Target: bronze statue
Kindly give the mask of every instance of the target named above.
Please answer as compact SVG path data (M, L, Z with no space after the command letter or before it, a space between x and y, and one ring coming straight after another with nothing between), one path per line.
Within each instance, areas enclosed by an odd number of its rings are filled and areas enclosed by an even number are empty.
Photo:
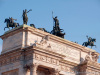
M49 33L45 28L38 28L39 30Z
M91 46L91 49L93 45L94 46L96 47L96 45L94 45L94 42L96 42L96 39L89 37L88 39L88 36L86 36L88 40L88 42L84 42L82 45L83 46L87 46L85 47L90 46Z
M14 23L14 20L16 21L17 19L13 19L12 17L10 18L9 16L10 23Z
M23 9L23 16L22 14L23 20L23 24L27 24L28 20L27 13L33 10L30 9L28 12L25 8L25 12Z
M54 16L53 18L55 25L53 27L53 31L52 29L51 34L58 36L62 38L64 38L65 33L61 33L65 30L61 29L60 30L59 24L59 20L57 19L57 15L54 19Z
M19 23L16 23L12 20L17 20L12 18L13 17L10 18L9 16L9 20L7 17L4 22L5 23L7 23L7 27L4 28L5 31L5 28L9 28L10 31L10 28L8 27L13 27L11 28L19 26Z
M88 40L88 42L91 42L92 38L90 36L88 39L88 36L86 36Z
M31 27L36 28L34 24L30 24Z
M59 25L59 20L57 19L57 15L54 19L54 16L53 19L55 23L55 28L56 26L57 30L60 30Z

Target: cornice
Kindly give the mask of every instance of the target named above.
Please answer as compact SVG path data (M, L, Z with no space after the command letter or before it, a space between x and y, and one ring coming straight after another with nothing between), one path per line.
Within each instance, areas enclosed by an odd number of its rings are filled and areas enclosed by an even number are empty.
M62 59L61 61L60 59L60 63L69 64L67 65L76 66L79 64L73 62Z
M53 40L54 40L60 43L68 45L81 50L82 51L87 52L91 52L89 51L93 52L97 52L95 50L88 48L73 42L67 40L59 37L46 32L40 30L29 26L27 25L22 25L17 28L11 30L5 33L4 35L0 36L0 38L4 39L5 38L12 35L22 31L24 31L29 32L27 31L31 32L31 33L42 37L46 35L50 36L50 39Z
M35 53L35 51L37 51L41 53L43 53L53 56L60 58L64 58L65 56L61 54L51 51L50 50L41 48L33 45L34 46L30 46L30 49L33 49ZM29 50L28 46L27 48L24 48L24 50Z
M64 60L64 57L67 57L63 55L55 52L49 51L47 48L47 50L39 47L33 46L32 45L30 49L33 49L34 51L34 53L38 53L38 52L42 54L46 54L50 56L54 56L55 57L60 58L59 62L62 63L74 66L77 66L78 64L70 61ZM27 50L29 50L29 48L24 49Z
M85 62L81 64L79 64L79 66L86 65L88 69L89 66L90 67L96 70L98 70L96 69L100 70L100 63L95 62L91 61L86 61L88 62Z
M96 69L99 69L100 71L100 63L89 61L87 62L87 66L92 67Z
M9 56L12 57L21 51L21 48L17 48L19 49L16 49L12 51L10 51L6 53L1 54L0 56L0 60L5 58ZM20 55L20 54L19 53L19 55Z
M96 51L87 47L85 47L76 43L69 41L65 39L59 37L46 32L40 30L29 26L29 27L26 28L26 30L31 32L32 33L42 37L46 35L50 36L50 39L53 40L54 40L60 43L69 45L73 47L81 50L81 51L90 52L91 51L92 52L96 52Z

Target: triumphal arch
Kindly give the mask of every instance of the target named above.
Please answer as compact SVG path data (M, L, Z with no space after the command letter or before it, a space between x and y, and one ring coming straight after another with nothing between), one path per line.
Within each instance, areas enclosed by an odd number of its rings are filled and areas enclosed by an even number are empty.
M96 51L78 44L64 39L62 38L51 34L40 30L30 26L24 24L7 32L6 32L1 36L0 37L3 41L3 45L2 52L0 56L0 75L100 75L100 65L98 62L99 53L96 52Z

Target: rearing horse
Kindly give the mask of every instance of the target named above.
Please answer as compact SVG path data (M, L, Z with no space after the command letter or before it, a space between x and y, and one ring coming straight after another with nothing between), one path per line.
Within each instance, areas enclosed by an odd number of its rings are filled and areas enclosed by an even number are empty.
M81 45L83 46L87 46L85 47L90 46L91 46L91 49L94 45L95 47L97 46L93 44L95 43L93 42L96 42L96 39L91 39L91 41L89 42L85 42Z
M9 30L11 29L8 27L13 27L11 28L19 26L19 23L11 23L9 19L5 19L4 23L7 23L7 27L4 28L5 31L5 28L9 28Z

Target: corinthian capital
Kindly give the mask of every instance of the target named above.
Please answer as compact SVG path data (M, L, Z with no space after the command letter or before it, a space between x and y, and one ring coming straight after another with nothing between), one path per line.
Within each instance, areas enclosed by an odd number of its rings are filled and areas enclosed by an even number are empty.
M51 75L59 75L59 71L60 72L58 69L54 69L54 67L51 72Z
M32 63L31 65L30 63L30 68L34 71L36 71L38 67L39 64L37 63Z

